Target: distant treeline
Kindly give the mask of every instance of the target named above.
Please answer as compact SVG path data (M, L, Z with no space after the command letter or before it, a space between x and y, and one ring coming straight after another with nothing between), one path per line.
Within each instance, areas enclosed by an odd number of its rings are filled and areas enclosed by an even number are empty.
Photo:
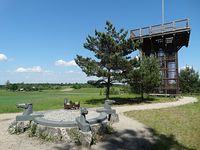
M93 87L95 86L85 83L12 83L9 81L7 81L5 85L0 85L0 88L3 89L9 90L12 91L38 91L47 90L60 89L68 87L76 89L84 88L89 87Z

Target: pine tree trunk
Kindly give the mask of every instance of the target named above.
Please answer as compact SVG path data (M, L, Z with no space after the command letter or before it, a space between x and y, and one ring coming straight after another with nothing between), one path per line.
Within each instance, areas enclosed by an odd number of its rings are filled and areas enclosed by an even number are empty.
M144 94L142 89L141 96L141 100L143 103L144 99Z
M144 95L143 84L142 84L140 88L142 89L140 89L141 97L141 101L145 100L144 99Z
M106 95L106 99L109 99L110 87L110 76L108 76L107 84Z

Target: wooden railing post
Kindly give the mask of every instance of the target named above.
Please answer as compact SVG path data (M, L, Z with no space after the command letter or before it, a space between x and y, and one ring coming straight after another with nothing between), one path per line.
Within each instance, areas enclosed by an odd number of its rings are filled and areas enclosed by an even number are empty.
M173 21L172 24L172 29L174 32L175 28L175 21Z
M152 26L150 26L149 29L149 33L151 36L152 32Z
M187 17L186 22L186 28L190 27L189 26L189 19Z

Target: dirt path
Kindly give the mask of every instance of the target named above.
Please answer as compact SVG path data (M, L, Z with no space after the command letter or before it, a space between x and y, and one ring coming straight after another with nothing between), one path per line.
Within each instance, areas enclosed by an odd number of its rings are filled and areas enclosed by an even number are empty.
M190 103L198 102L197 101L197 99L193 97L184 97L176 101L163 103L159 103L147 104L137 105L133 105L118 107L114 107L118 113L121 113L133 110L140 110L155 109L159 109L163 108L174 107L187 104Z
M195 98L189 97L185 97L177 101L165 103L148 104L133 106L114 107L119 114L120 122L113 125L117 132L114 135L106 137L103 142L101 142L94 146L90 149L115 149L119 150L122 149L148 149L149 144L153 142L156 137L152 137L152 133L149 128L135 120L129 118L123 115L123 112L134 110L151 109L156 109L184 105L190 103L196 102L198 100ZM29 138L26 134L16 135L10 135L7 131L9 124L14 120L17 113L11 114L0 114L0 150L8 150L6 149L13 150L37 150L39 149L44 150L55 149L53 150L80 149L85 149L83 148L74 146L74 145L65 144L57 143L52 143L43 141L36 138Z
M60 91L67 92L75 90L72 88L64 88L66 89L63 89Z

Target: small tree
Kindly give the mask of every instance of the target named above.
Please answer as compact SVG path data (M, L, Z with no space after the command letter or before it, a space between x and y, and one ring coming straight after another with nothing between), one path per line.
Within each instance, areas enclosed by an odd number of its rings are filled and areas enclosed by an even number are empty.
M147 57L143 56L142 58L137 61L137 67L133 67L128 74L128 82L134 91L141 94L141 98L143 101L144 95L144 93L148 93L152 92L155 88L159 86L161 82L161 78L160 71L159 63L158 59L152 56L151 57Z
M10 89L12 91L16 91L18 89L18 85L15 83L13 84L11 84Z
M193 67L191 67L187 66L187 67L184 68L186 69L181 69L179 76L180 88L183 93L188 93L197 92L198 90L198 86L200 81L199 80L199 73L195 71Z
M7 80L5 84L5 86L6 90L10 90L11 86L11 84L9 80Z
M94 52L95 59L89 58L88 57L84 58L84 57L77 55L76 59L75 60L76 62L82 70L84 72L89 76L96 76L100 78L97 82L105 85L106 87L106 97L108 100L109 96L110 86L111 86L113 82L119 79L123 72L126 68L129 57L127 55L129 54L137 48L135 46L134 48L134 43L132 39L128 38L126 38L128 33L128 32L121 29L118 31L116 31L115 27L113 27L112 23L108 22L106 22L106 32L101 32L95 31L95 36L91 36L89 35L86 40L86 43L84 43L84 48L85 48L93 52Z

